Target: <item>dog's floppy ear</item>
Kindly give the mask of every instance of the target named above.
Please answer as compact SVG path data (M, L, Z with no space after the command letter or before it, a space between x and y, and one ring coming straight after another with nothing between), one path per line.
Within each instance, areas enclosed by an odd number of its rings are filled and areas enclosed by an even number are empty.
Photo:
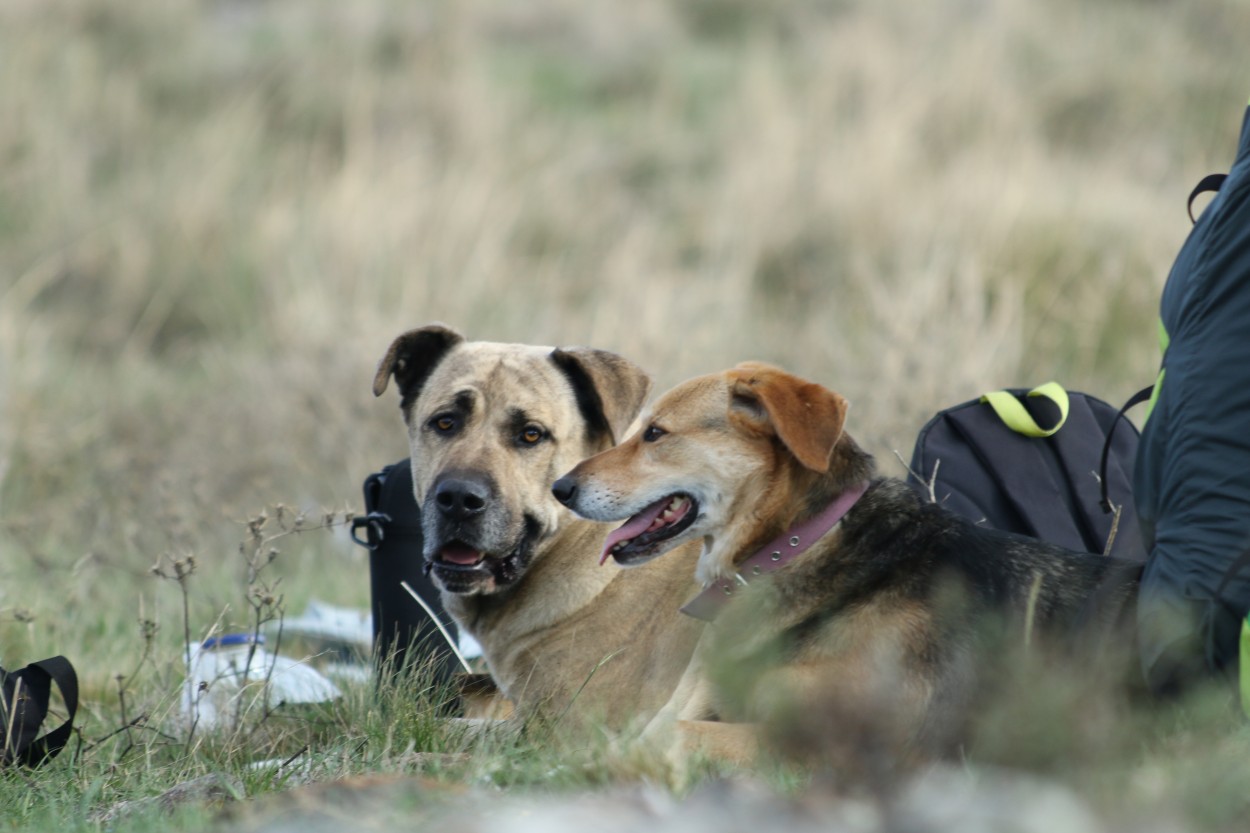
M809 382L766 364L753 362L740 364L728 373L731 417L757 430L767 425L802 465L811 470L823 473L828 471L833 450L842 433L849 405L843 397L817 384Z
M403 333L393 341L384 357L379 362L372 389L375 396L380 396L387 389L391 375L395 377L404 404L414 400L431 373L448 350L465 339L459 333L441 324L432 324Z
M587 423L590 435L606 434L613 443L617 442L640 411L651 385L650 378L642 369L615 353L583 347L556 348L551 355L552 361L567 377L573 389L579 409Z

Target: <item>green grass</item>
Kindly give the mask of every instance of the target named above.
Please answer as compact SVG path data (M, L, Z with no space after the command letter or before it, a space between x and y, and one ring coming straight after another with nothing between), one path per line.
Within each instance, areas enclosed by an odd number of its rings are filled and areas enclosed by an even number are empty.
M1111 0L918 5L903 0L643 2L604 7L545 0L523 3L146 0L20 0L0 5L0 658L9 666L64 652L83 675L82 747L36 773L0 775L0 829L94 829L89 814L211 771L241 776L250 796L280 788L246 769L248 762L300 751L322 777L426 770L403 750L458 751L462 743L428 724L421 700L381 708L363 691L330 711L190 748L172 719L181 680L183 633L250 626L246 521L282 503L314 520L359 508L362 478L406 453L396 405L368 394L375 362L396 333L438 319L475 338L599 346L623 352L653 372L658 388L749 358L772 360L837 389L854 402L851 430L890 468L930 413L992 387L1057 380L1117 402L1155 376L1155 320L1159 289L1188 226L1182 201L1200 175L1228 167L1248 90L1242 55L1250 8L1238 0L1182 5ZM1205 829L1234 828L1247 738L1219 709L1106 716L1104 754L1017 726L1009 708L981 756L1052 773L1117 817L1134 805L1166 807ZM516 791L543 784L575 789L641 777L606 754L546 737L479 755L435 775L448 784L482 777ZM315 598L358 607L369 603L364 554L338 530L277 537L269 572L289 613ZM1059 684L1036 704L1035 726L1051 726L1078 709ZM197 568L182 590L150 570L191 556ZM129 718L147 714L150 729L121 736L120 672ZM213 814L191 810L178 826L205 826Z

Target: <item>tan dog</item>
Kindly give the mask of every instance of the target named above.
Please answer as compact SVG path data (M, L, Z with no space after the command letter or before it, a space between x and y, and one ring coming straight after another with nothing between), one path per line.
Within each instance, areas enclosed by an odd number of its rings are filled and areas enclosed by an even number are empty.
M766 365L751 362L722 373L691 379L661 397L643 418L643 429L622 444L582 462L552 487L557 497L580 515L599 521L629 520L609 537L602 557L639 565L687 542L702 542L697 577L709 586L686 610L714 620L673 698L646 732L652 738L673 739L672 725L715 733L735 757L750 755L750 735L692 721L774 721L798 715L837 715L844 732L867 724L898 753L942 753L957 741L992 632L1023 637L1024 622L1039 633L1064 631L1114 561L980 528L923 499L901 481L876 476L874 460L843 431L848 403L836 393ZM712 674L730 657L732 686L712 686Z
M444 606L461 626L480 642L494 679L522 714L570 715L619 727L653 714L668 699L693 650L702 625L677 613L679 605L698 588L692 580L697 547L641 571L603 570L595 564L608 528L577 518L552 497L551 483L578 460L610 447L636 416L650 384L642 370L613 353L585 348L555 348L468 341L447 327L431 325L398 336L379 364L373 392L380 396L395 377L410 443L415 497L421 512L426 566L441 589Z

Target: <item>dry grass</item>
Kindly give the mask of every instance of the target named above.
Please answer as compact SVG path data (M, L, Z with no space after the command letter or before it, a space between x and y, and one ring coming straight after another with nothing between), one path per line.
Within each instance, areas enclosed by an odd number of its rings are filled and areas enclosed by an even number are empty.
M0 657L9 663L64 651L83 667L91 700L88 731L101 734L114 724L113 674L132 665L143 644L136 613L159 624L153 677L138 698L156 709L176 676L182 630L179 594L147 571L161 557L198 558L189 598L196 626L247 619L239 544L248 516L279 500L313 513L358 505L361 478L405 452L395 406L368 396L372 366L393 335L415 324L442 319L473 337L619 349L651 370L661 386L750 357L771 360L837 388L855 403L854 429L888 464L932 411L992 387L1058 380L1116 402L1154 375L1157 293L1187 229L1182 199L1201 174L1228 166L1247 90L1243 56L1250 7L1239 0L1174 5L1122 0L958 0L920 5L902 0L637 2L607 6L559 0L405 3L398 0L12 0L0 6ZM360 557L341 536L291 538L276 563L291 608L313 595L356 606L368 601Z

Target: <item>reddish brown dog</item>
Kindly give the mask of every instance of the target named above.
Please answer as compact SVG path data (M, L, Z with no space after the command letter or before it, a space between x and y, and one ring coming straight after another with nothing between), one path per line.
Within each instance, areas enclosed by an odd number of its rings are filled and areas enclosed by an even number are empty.
M662 396L642 417L642 428L624 443L581 462L552 488L559 500L587 519L627 522L607 538L602 556L626 565L642 564L687 542L702 542L696 575L707 588L685 610L713 620L673 697L647 729L648 737L710 746L733 757L750 757L754 741L749 725L797 710L848 715L881 727L902 752L944 753L957 742L991 642L987 634L1022 640L1026 634L1064 633L1114 561L978 527L926 500L900 480L878 476L873 459L844 430L849 406L841 395L767 365L748 362L728 371L688 380ZM713 685L713 671L727 662L739 669L735 686Z

